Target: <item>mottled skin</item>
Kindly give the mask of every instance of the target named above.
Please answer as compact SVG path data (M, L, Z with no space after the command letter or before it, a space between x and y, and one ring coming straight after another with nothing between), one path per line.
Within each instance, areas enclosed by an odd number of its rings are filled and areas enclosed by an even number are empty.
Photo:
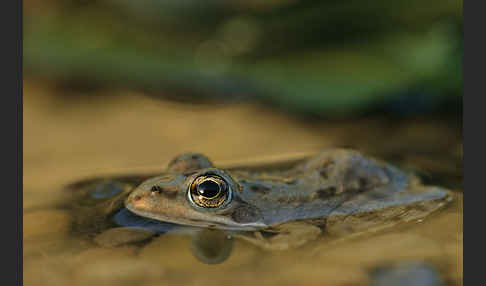
M329 149L287 170L270 172L255 172L217 169L205 155L189 153L178 156L170 163L166 174L146 180L133 190L125 201L126 208L137 215L162 221L191 226L204 227L231 231L244 230L256 231L253 236L243 235L245 239L270 249L283 249L293 246L297 246L317 237L321 232L324 225L337 225L336 220L347 220L352 223L347 229L363 230L360 225L372 228L381 225L388 225L390 221L397 221L397 217L404 221L420 218L437 209L450 199L450 193L442 188L423 186L415 177L389 165L364 156L355 151L340 149ZM228 183L232 196L222 208L210 209L196 206L188 200L188 191L192 182L200 175L216 175L223 178ZM261 231L277 234L265 239ZM387 216L381 216L376 212L381 212Z

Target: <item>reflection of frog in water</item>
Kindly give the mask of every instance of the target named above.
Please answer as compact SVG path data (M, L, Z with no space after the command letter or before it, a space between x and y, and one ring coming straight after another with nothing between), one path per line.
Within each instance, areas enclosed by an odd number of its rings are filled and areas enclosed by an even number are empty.
M384 227L403 221L418 219L437 209L450 199L449 192L440 188L421 185L418 179L384 163L366 157L355 151L339 149L329 149L286 170L253 171L240 169L217 169L205 156L198 154L184 154L177 157L170 163L167 172L159 176L149 178L142 182L135 189L128 188L106 204L112 210L122 207L122 200L130 212L153 221L169 222L180 225L221 230L256 244L266 249L283 249L299 246L310 240L315 239L325 228L326 232L337 234L366 231Z

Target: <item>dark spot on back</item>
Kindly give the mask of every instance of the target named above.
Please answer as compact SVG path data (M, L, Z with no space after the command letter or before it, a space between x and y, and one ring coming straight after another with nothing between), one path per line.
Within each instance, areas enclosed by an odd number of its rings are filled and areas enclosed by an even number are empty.
M322 166L319 171L321 177L325 179L328 179L329 175L328 176L329 167L330 167L335 163L332 161L326 161Z
M363 177L360 177L358 181L359 182L359 186L360 190L365 190L370 188L371 186L371 185L368 179Z
M364 177L359 177L357 181L357 183L351 184L350 185L348 189L350 190L347 190L351 192L355 192L362 193L368 191L376 187L376 184L373 184L368 178Z
M328 199L334 196L335 196L336 192L336 187L332 186L324 189L320 189L317 191L316 192L317 198L323 200Z
M305 203L311 201L313 198L310 196L282 196L284 197L279 197L277 200L277 202L286 204L295 203Z
M263 194L268 193L271 189L265 186L261 185L251 185L250 189L252 189L250 190L257 193L261 193Z

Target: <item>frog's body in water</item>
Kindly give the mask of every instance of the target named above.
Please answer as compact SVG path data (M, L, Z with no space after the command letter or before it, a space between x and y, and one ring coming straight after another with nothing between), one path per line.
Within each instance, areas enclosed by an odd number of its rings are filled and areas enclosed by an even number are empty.
M421 218L440 207L450 200L449 192L441 188L422 185L417 178L392 166L364 156L355 151L339 149L329 149L286 170L255 172L234 169L224 170L215 167L208 158L200 154L184 154L177 157L170 163L167 172L159 176L148 179L131 191L125 202L126 208L137 215L155 220L189 226L201 227L231 231L251 231L254 235L241 235L247 240L269 249L282 249L300 245L320 234L324 226L330 232L357 231L382 227L398 220L405 221ZM274 233L269 239L262 236L261 231ZM346 227L339 227L342 221L348 221Z

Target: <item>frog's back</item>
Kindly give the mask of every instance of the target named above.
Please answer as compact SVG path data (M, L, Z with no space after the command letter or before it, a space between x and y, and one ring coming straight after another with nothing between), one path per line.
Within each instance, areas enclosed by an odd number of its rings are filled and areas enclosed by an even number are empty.
M358 152L340 149L324 151L314 157L309 159L286 171L267 175L246 173L236 174L243 188L239 194L242 199L258 209L267 225L273 225L293 220L298 220L314 218L323 218L373 212L399 206L409 206L419 203L444 201L450 198L449 191L440 188L422 186L415 176L406 173L388 164L365 157Z

